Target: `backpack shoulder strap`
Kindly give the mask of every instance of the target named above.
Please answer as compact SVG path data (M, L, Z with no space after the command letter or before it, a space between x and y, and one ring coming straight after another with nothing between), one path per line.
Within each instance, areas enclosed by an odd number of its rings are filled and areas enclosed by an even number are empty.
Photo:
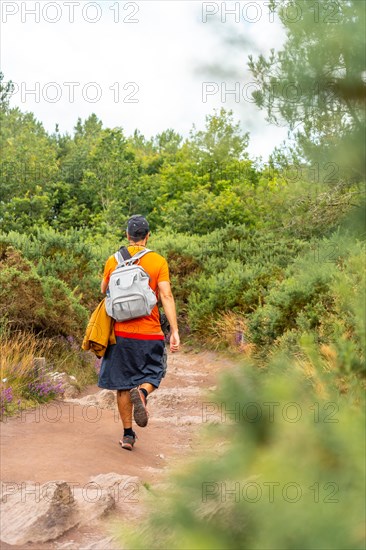
M122 246L114 255L114 256L119 265L124 263L128 260L131 259L131 256L127 248L128 247Z
M132 257L128 250L126 246L124 246L120 248L119 253L120 253L122 257L125 261L131 258Z
M141 251L140 251L132 256L131 258L132 262L134 262L140 259L145 255L150 252L153 252L149 249L145 249Z
M137 261L141 258L146 254L150 252L153 252L149 249L145 249L141 251L140 251L132 256L131 255L128 250L127 247L121 247L119 251L117 251L114 255L118 264L119 265L123 264L128 265L130 265Z

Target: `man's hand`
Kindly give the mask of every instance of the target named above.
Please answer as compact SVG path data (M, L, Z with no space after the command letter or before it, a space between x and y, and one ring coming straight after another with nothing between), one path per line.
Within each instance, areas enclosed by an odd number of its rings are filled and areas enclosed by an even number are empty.
M178 330L174 330L176 331L172 331L170 337L170 351L173 353L179 351L180 343L180 339L179 335Z

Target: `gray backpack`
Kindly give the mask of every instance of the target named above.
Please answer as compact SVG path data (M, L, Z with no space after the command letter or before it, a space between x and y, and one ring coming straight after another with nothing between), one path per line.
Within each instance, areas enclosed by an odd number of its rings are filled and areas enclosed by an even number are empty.
M131 257L126 248L122 249L115 254L118 265L112 273L110 277L109 286L105 303L107 314L118 322L125 321L149 315L157 302L156 294L149 285L149 275L137 262L146 254L152 251L148 249L139 252ZM123 257L121 251L125 252Z

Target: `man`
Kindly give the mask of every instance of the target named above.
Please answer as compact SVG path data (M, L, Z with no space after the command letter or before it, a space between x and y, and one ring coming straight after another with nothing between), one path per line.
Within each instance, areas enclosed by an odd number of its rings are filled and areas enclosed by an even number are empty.
M148 422L148 414L146 406L148 395L158 387L165 373L166 363L165 336L161 328L158 306L156 304L150 315L122 322L115 322L114 328L116 339L116 345L109 346L103 358L99 378L98 386L105 389L117 390L117 403L123 425L124 431L120 444L123 449L132 450L136 440L136 435L132 427L132 413L137 426L144 427ZM149 285L161 300L167 318L171 327L170 340L170 351L174 353L179 350L180 342L174 298L171 291L168 265L165 259L155 252L149 252L139 260L139 264L150 276ZM128 220L126 232L129 243L128 250L131 256L145 249L150 235L148 222L143 216L135 215ZM101 288L102 293L107 292L110 276L118 264L114 256L109 257L106 263Z

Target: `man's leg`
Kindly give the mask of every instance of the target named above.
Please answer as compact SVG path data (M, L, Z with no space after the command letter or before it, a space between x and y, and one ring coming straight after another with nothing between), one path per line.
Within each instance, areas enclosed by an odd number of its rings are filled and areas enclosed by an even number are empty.
M133 411L134 419L137 425L141 427L145 427L148 422L148 414L146 406L147 402L147 398L149 394L156 389L152 384L148 383L143 383L130 391L131 400L133 404Z
M119 413L123 424L124 432L122 439L120 440L120 444L123 449L132 450L136 439L136 435L132 429L132 404L129 390L117 390L117 401Z
M117 390L117 403L120 416L122 421L123 427L125 430L131 428L132 428L132 416L133 406L131 400L131 395L129 390ZM156 388L152 384L148 383L143 383L138 387L146 389L147 395L153 392Z
M140 390L142 388L146 390L147 394L149 394L153 392L156 388L156 387L149 383L143 383L139 386Z
M124 429L132 428L132 404L130 396L130 390L117 390L117 401L119 413L121 418Z

